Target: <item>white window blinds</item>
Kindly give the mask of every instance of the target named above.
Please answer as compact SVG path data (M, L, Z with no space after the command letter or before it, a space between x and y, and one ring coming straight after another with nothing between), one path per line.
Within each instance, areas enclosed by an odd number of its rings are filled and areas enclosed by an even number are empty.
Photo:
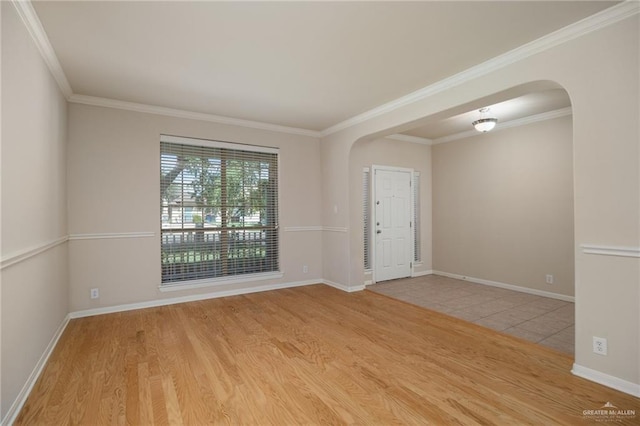
M160 178L162 283L169 283L277 271L279 267L278 224L278 155L275 149L210 141L171 137L162 135L160 144L161 170Z
M420 172L414 172L413 179L413 215L414 213L413 221L414 243L414 262L421 262L421 242L420 209Z
M370 172L368 168L364 168L363 171L362 192L363 226L364 242L363 240L364 248L364 270L371 270L372 267L371 262L371 251L370 247L371 235L371 221L370 182Z

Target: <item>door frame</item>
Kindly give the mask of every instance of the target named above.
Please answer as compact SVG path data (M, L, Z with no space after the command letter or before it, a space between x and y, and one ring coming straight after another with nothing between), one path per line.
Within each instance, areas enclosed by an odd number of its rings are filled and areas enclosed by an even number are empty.
M372 283L376 283L377 256L376 249L377 245L376 236L376 196L377 192L376 181L376 171L407 172L410 176L410 206L409 210L410 232L410 248L407 252L410 257L410 277L414 277L415 242L414 221L414 193L413 188L415 175L413 168L407 168L391 166L377 165L371 165L370 184L371 191L370 202L371 221L370 232L371 249L372 277Z

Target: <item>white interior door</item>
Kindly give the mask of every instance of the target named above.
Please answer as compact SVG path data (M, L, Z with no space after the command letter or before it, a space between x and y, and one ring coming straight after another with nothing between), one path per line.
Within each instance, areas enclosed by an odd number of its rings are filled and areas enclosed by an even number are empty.
M374 201L375 213L374 225L376 251L375 256L375 278L376 282L411 276L412 245L411 236L411 183L412 173L408 171L385 170L377 169L374 171L375 195Z

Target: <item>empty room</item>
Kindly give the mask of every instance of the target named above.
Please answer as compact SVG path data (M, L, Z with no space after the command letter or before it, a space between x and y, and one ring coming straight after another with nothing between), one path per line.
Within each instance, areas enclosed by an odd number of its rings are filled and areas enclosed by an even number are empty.
M0 424L499 424L637 424L640 418L640 5L639 1L209 2L10 1L1 1L0 384Z

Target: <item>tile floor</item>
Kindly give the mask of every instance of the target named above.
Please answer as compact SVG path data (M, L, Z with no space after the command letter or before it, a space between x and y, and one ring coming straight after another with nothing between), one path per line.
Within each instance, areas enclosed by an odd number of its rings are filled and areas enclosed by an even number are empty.
M544 345L565 353L574 355L574 303L469 282L436 275L394 280L367 286L369 290L459 318Z

